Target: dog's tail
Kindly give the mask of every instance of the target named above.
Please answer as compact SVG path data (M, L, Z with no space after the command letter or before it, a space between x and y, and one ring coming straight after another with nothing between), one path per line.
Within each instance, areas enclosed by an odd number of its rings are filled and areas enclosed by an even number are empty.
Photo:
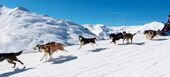
M134 33L136 34L133 34L134 37L137 33Z
M14 54L17 55L15 56L19 56L23 51L20 51Z

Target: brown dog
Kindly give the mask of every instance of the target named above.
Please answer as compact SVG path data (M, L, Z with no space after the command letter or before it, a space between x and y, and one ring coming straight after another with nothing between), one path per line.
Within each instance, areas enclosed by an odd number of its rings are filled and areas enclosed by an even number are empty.
M45 53L44 55L40 60L41 62L44 58L45 56L47 59L47 55L51 56L50 57L51 60L52 58L52 54L58 50L69 52L64 49L64 44L52 42L50 43L46 43L45 45L41 45L39 44L34 47L33 48L35 51L37 47L38 49L39 50L37 51L42 52L43 49Z
M13 69L16 65L16 63L14 61L20 62L23 66L23 63L19 60L18 60L16 56L18 56L24 51L19 51L21 52L13 53L0 53L0 62L6 59L8 62L9 63L14 64Z
M130 41L131 44L134 36L135 34L136 36L136 33L134 34L123 32L123 44L125 39L126 39L128 45L130 39L131 43Z

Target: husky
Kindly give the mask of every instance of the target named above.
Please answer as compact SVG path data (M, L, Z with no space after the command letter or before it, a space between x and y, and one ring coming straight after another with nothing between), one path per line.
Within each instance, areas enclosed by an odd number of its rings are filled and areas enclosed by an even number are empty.
M94 48L93 44L96 44L97 46L96 41L96 37L92 38L86 38L82 36L79 36L80 46L78 49L82 48L83 45L91 43Z
M38 47L38 51L40 52L45 52L44 56L40 59L41 62L44 58L45 56L47 59L47 55L49 55L51 60L52 58L53 60L52 55L53 53L58 51L59 50L68 52L68 51L64 49L64 44L60 43L51 42L44 44L41 44L43 45L38 44L34 47L33 48L35 51ZM42 51L42 50L43 50L44 51Z
M16 61L22 64L23 66L24 63L20 61L17 57L18 56L24 51L20 51L16 53L0 53L0 62L4 61L5 59L9 62L7 63L14 64L13 68L15 68L16 64L14 61Z
M112 33L109 35L109 38L113 41L110 43L114 42L115 45L116 43L116 41L120 39L123 39L123 34L121 33L116 33L118 34Z
M153 30L145 30L144 33L145 36L146 34L146 39L150 39L151 40L156 36L158 35L157 31Z
M123 32L123 44L125 39L126 39L128 45L130 39L131 43L130 41L131 44L134 36L135 34L136 36L136 33L134 34Z

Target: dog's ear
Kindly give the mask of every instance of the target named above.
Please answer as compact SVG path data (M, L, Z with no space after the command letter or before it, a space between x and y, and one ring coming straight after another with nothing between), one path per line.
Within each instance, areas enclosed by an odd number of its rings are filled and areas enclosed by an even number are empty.
M96 37L93 38L96 40Z
M33 47L33 50L36 50L36 47Z
M79 35L79 39L80 38L83 36Z
M82 37L79 37L79 41L83 40L82 39Z

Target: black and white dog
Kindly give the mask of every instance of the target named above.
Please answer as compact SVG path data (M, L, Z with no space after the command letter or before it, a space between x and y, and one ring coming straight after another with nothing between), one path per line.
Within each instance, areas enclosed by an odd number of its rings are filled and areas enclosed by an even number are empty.
M82 48L83 45L91 43L94 48L93 44L96 44L97 46L96 41L96 37L92 38L84 38L83 36L79 36L80 45L79 49Z
M5 59L9 62L7 63L14 64L13 69L16 65L16 63L14 61L20 62L23 66L23 63L19 60L18 59L16 56L18 56L24 51L19 51L21 52L13 53L0 53L0 62L5 60Z
M109 35L109 38L113 41L110 43L114 42L116 45L116 41L120 39L123 39L123 34L121 33L116 33L118 34L112 33Z

